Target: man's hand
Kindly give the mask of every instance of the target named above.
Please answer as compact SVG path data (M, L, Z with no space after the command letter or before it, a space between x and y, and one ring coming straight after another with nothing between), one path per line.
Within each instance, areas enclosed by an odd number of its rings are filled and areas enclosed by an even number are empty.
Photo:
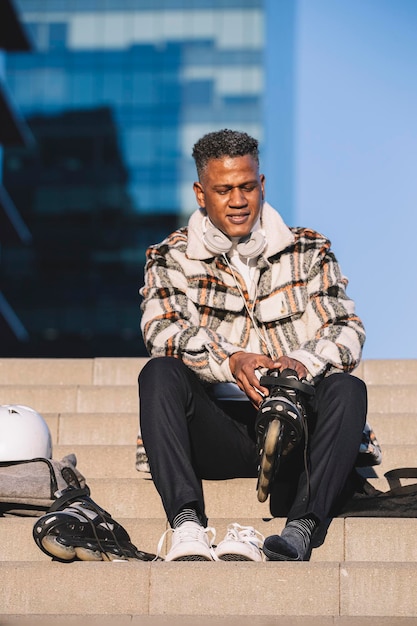
M274 361L267 356L254 353L240 352L236 352L229 357L229 363L231 371L239 388L244 391L253 404L258 407L263 398L261 394L268 395L268 389L260 385L256 372L260 368L264 368L271 369L276 367ZM261 395L257 390L260 390Z
M283 370L287 368L295 370L299 378L302 379L306 377L308 372L306 368L301 362L286 356L280 357L275 361L264 355L254 353L236 352L229 357L229 363L231 371L239 388L244 391L255 407L259 406L265 396L269 394L268 388L261 386L256 371L261 368Z
M274 367L281 371L285 369L291 369L295 370L300 380L307 377L308 372L305 366L299 361L295 359L291 358L287 356L280 356L274 363Z

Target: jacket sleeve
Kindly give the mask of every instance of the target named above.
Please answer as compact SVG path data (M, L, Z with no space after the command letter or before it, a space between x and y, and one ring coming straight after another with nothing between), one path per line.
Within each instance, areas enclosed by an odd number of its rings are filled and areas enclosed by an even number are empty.
M307 281L307 288L308 300L305 313L307 325L307 339L289 355L305 364L313 380L330 372L340 371L351 372L359 363L365 338L365 330L360 318L356 315L354 302L347 296L346 289L348 281L342 274L338 263L330 247L330 243L327 239L323 238L308 270Z
M150 355L154 357L169 356L179 358L204 381L212 383L217 382L233 382L234 378L230 370L228 356L241 349L231 343L224 337L207 327L202 326L198 309L187 295L187 279L179 264L175 260L175 251L163 245L148 249L145 271L145 283L140 292L143 298L141 305L141 329L146 347Z

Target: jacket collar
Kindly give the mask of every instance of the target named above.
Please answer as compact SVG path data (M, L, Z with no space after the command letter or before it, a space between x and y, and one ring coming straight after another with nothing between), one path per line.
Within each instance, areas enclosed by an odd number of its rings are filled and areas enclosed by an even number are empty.
M270 205L266 202L264 202L261 215L262 230L266 233L267 242L264 250L261 255L266 258L271 257L285 249L289 245L294 242L294 236L290 229L286 225L278 212ZM212 252L208 251L203 242L203 222L205 215L204 211L197 209L191 216L188 222L188 239L186 253L188 258L198 260L205 260L214 257Z

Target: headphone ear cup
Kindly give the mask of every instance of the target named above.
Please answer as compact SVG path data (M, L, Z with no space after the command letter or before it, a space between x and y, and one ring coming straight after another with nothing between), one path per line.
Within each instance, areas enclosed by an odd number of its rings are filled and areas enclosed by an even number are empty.
M237 245L237 249L240 255L246 258L253 258L259 256L265 247L266 241L264 236L260 231L256 231L251 233L246 239L242 241Z
M230 250L232 246L232 242L223 232L216 228L211 225L208 225L207 229L203 235L203 241L207 249L211 252L215 254L222 254L226 253Z
M214 254L224 254L230 251L232 247L232 241L222 231L215 227L210 222L208 225L203 235L203 241L207 249ZM240 255L246 258L253 258L259 256L265 247L266 243L264 235L259 230L251 233L244 239L238 243L237 248Z

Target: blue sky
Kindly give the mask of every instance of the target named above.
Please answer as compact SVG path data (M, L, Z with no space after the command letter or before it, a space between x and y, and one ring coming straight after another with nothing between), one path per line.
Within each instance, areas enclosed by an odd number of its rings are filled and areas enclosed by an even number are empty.
M417 19L417 1L410 0L297 0L295 18L295 34L292 64L294 69L292 113L287 120L292 130L292 148L287 151L292 165L286 167L292 178L291 194L286 197L292 205L291 223L311 227L329 236L344 273L349 279L348 294L355 299L358 313L366 323L367 337L364 358L417 358ZM267 198L273 204L279 204L279 192L274 181L267 189ZM272 96L266 107L277 110ZM268 161L266 169L270 176L271 165Z

